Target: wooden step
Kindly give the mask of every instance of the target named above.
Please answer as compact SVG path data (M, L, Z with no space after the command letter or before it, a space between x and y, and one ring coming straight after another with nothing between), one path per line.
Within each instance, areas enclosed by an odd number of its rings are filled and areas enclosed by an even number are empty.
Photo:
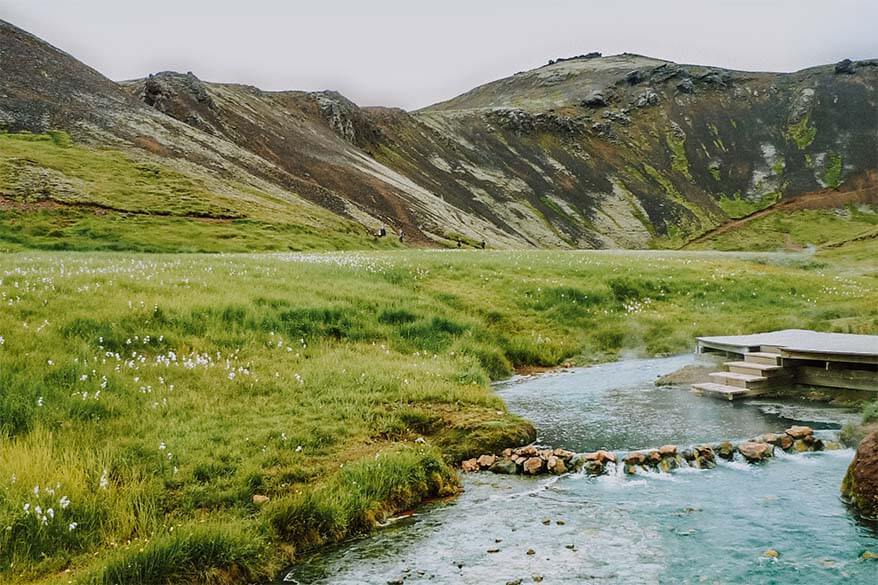
M738 398L752 395L753 391L748 389L709 382L691 385L691 390L694 394L703 395L731 400Z
M779 354L768 352L750 352L744 354L744 361L750 363L758 363L770 365L781 365L781 358Z
M787 373L782 366L749 362L741 361L724 362L724 365L729 372L743 374L771 377L781 376Z
M769 379L764 376L748 374L743 374L731 372L716 372L708 374L717 383L729 386L733 386L743 388L757 388Z

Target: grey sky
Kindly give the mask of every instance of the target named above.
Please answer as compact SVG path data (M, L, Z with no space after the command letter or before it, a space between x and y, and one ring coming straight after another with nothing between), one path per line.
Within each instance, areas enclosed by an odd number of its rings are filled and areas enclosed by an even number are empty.
M597 50L607 54L628 51L676 61L754 70L788 71L845 58L878 58L878 3L874 0L634 0L624 2L572 0L440 0L428 3L411 0L344 0L328 1L238 0L0 0L0 17L55 44L113 79L140 77L159 70L192 71L204 80L248 83L266 89L337 89L361 105L392 105L412 109L449 98L480 84L543 64L549 59Z

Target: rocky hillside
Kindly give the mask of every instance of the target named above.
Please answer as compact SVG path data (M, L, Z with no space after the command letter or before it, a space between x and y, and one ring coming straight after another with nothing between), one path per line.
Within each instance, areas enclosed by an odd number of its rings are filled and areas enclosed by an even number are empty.
M347 233L366 242L381 225L417 245L473 245L484 240L490 247L616 247L679 246L738 218L817 192L838 192L839 202L876 203L878 184L878 61L844 62L789 74L749 73L673 63L635 55L600 56L592 54L566 59L484 85L453 99L413 113L391 108L361 108L336 92L266 92L250 86L208 83L191 74L164 72L121 83L112 82L70 56L10 24L0 21L0 127L10 132L68 131L79 149L114 149L133 165L148 163L186 176L235 212L216 220L290 226L294 248L297 229L313 234ZM47 154L41 158L18 151L11 153L0 147L0 222L26 217L34 198L66 205L90 202L89 188L74 197L58 197L54 184L79 184ZM141 192L130 188L103 211L124 213Z

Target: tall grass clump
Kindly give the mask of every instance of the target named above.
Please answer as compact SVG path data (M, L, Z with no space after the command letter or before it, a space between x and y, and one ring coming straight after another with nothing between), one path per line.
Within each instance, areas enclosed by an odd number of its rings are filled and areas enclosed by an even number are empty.
M301 550L340 540L352 535L370 530L392 513L409 508L426 498L454 494L458 487L454 473L443 460L440 453L432 449L402 447L377 454L374 460L360 462L346 466L325 483L274 503L267 512L270 523L280 537L296 544Z
M269 578L272 563L266 563L266 543L263 537L244 526L221 524L211 524L190 528L186 528L157 537L145 545L126 546L109 557L101 568L83 576L78 582L84 585L118 585L139 583L161 585L192 584L218 584L249 582L258 577Z

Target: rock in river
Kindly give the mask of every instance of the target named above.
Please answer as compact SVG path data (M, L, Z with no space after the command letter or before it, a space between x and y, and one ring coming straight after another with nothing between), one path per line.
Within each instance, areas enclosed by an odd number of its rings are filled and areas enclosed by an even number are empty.
M873 431L862 440L857 449L853 460L849 467L842 484L842 495L859 513L866 517L878 518L878 431Z
M514 460L510 459L499 459L488 469L495 473L513 475L518 473L518 467Z
M773 455L773 447L770 443L749 441L739 444L738 449L739 453L749 462L757 462L765 460Z
M536 475L540 473L543 469L544 461L539 457L530 457L524 461L523 466L524 473L532 475Z
M788 435L794 439L804 439L805 437L813 435L813 428L806 426L793 426L785 430L787 435Z

